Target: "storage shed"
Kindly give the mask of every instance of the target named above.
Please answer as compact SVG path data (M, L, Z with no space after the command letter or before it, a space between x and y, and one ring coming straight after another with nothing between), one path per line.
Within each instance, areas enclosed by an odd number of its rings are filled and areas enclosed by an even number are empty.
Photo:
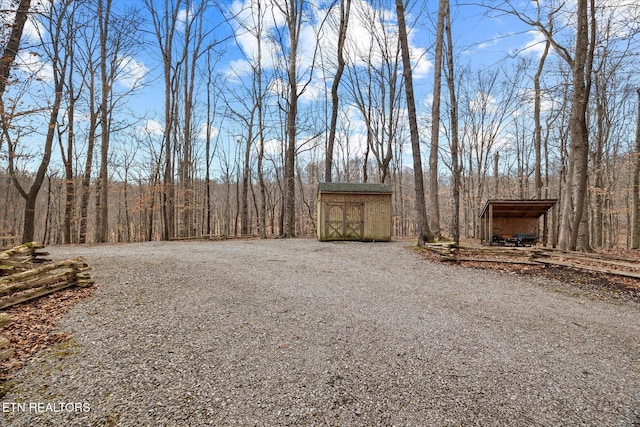
M480 216L481 235L482 243L486 245L506 245L523 246L529 244L534 244L539 241L546 245L549 243L549 230L555 230L556 215L554 210L558 199L507 200L500 200L490 199L486 203ZM551 225L548 218L549 211L551 211ZM539 220L542 216L543 220L542 229ZM551 245L555 246L555 236Z
M392 193L390 188L383 184L357 183L320 183L318 191L317 235L320 241L343 240L370 241L391 241L392 219L391 199Z

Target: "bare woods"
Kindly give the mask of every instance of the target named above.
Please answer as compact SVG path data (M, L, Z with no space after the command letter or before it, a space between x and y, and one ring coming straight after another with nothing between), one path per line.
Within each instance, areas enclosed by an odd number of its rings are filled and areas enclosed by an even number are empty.
M313 235L316 225L317 186L320 181L383 182L393 188L393 233L397 236L426 239L479 237L479 212L489 198L558 198L558 243L563 249L640 248L640 101L637 60L640 5L582 0L575 2L486 2L485 6L429 2L338 0L320 5L304 0L218 2L210 0L136 1L91 0L50 2L10 1L10 10L2 14L0 78L0 247L36 240L45 244L138 241L230 236L280 236ZM534 41L510 51L497 39L490 61L485 46L492 33L469 37L465 17L485 20L509 19Z

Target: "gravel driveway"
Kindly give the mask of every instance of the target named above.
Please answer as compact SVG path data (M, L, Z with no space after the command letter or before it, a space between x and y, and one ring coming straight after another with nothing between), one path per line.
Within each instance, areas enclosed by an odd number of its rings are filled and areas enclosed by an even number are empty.
M640 426L640 306L632 304L616 304L566 292L536 279L430 263L399 243L326 243L305 239L208 242L156 242L140 244L49 248L56 260L78 255L86 256L99 287L95 297L79 304L61 321L60 330L72 334L72 341L44 352L36 361L16 374L13 389L3 399L2 425L29 426L194 426L205 425L378 426L495 426Z

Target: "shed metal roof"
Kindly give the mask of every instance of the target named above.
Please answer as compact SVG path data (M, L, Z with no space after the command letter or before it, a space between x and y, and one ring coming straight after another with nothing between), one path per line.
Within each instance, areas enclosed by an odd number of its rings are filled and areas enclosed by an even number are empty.
M513 199L491 199L486 202L480 217L488 216L489 206L492 206L493 217L520 218L538 218L551 208L557 203L557 199L535 199L529 200Z
M380 194L391 194L392 192L391 188L384 184L368 183L354 183L332 182L320 182L318 189L319 193L337 193Z

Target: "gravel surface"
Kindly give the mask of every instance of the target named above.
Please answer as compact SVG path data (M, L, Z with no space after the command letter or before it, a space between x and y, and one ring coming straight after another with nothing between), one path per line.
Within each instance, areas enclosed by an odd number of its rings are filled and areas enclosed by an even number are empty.
M640 426L640 307L559 292L541 279L435 264L421 258L402 243L326 243L305 239L209 242L156 242L140 244L49 248L56 260L84 254L99 286L94 298L81 302L63 319L59 330L72 334L72 340L43 352L33 363L16 373L11 391L3 399L1 426L139 426L261 425L320 426L505 426Z

